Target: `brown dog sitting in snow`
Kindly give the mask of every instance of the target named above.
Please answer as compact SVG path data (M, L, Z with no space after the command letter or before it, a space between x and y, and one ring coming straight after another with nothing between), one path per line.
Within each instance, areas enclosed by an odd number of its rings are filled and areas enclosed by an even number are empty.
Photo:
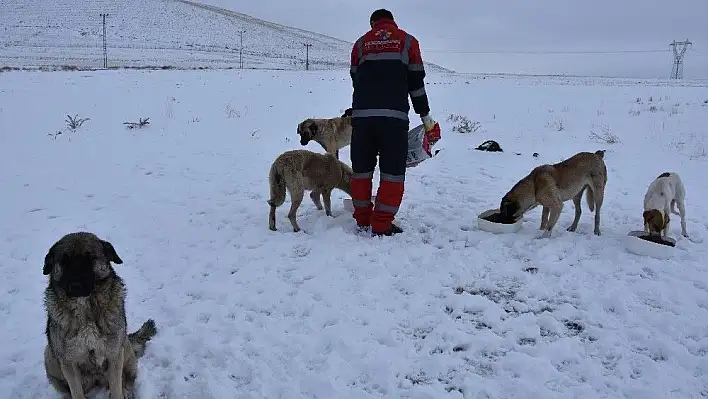
M65 398L82 399L94 388L108 388L111 398L134 397L138 368L138 361L145 351L146 344L157 332L154 320L148 319L136 332L128 333L126 321L125 302L126 291L124 282L116 273L111 263L119 264L123 263L112 244L88 232L74 232L64 236L51 246L44 258L43 274L49 276L48 284L44 292L44 301L47 313L46 328L47 343L44 353L45 373L52 386Z

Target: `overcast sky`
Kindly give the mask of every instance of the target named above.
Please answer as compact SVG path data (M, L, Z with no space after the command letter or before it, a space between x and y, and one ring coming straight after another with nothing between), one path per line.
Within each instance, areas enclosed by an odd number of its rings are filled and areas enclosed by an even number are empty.
M685 56L684 78L708 78L708 0L540 0L490 0L484 1L462 0L390 0L386 1L364 0L354 1L332 0L263 0L255 1L233 0L199 0L205 3L219 6L267 20L332 36L352 42L368 29L368 19L373 9L384 8L391 10L400 27L413 34L420 40L424 59L461 72L490 72L593 75L644 77L668 77L674 59L669 51L669 42L688 39L694 43ZM612 54L498 54L502 52L600 52L666 50L662 53L641 52ZM491 52L496 54L475 54L470 52Z

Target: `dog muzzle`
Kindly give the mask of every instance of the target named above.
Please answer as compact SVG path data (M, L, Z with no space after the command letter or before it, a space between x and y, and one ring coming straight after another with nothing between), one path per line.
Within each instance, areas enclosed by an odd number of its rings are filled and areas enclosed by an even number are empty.
M81 297L88 297L91 293L93 287L87 287L79 283L71 283L67 288L66 293L68 297L76 298Z
M61 285L65 293L68 297L75 298L79 298L86 297L90 296L93 291L94 287L94 282L90 280L86 281L81 281L73 280L65 283Z

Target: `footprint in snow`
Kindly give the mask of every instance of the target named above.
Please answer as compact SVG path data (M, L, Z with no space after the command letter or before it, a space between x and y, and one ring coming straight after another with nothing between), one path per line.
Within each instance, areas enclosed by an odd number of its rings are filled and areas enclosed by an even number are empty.
M690 235L687 239L689 241L693 243L701 244L704 241L702 237L694 235Z
M584 327L580 324L576 322L572 321L565 321L564 324L567 329L568 329L570 334L572 335L576 335L581 333L584 331Z
M644 267L639 275L643 278L651 279L655 279L656 278L656 274L651 268L645 267Z
M293 249L293 253L294 257L298 257L303 258L308 256L311 251L311 247L304 245L296 245Z
M704 291L708 291L708 288L704 283L700 282L696 282L694 281L693 283L694 287L700 290Z

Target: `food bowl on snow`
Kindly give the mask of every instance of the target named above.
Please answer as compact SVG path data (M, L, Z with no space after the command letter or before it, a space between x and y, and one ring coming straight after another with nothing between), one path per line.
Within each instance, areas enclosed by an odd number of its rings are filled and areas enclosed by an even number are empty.
M625 247L627 251L636 255L652 257L662 259L667 259L671 257L677 241L670 237L664 238L658 235L650 235L643 231L630 231L625 238Z
M344 208L347 212L352 212L353 214L354 210L353 203L351 198L343 198L343 202ZM371 198L371 203L375 203L376 196L374 194Z
M501 216L498 209L490 209L479 214L477 220L479 229L487 232L496 233L515 233L521 229L523 222L523 218L511 219L505 218Z

